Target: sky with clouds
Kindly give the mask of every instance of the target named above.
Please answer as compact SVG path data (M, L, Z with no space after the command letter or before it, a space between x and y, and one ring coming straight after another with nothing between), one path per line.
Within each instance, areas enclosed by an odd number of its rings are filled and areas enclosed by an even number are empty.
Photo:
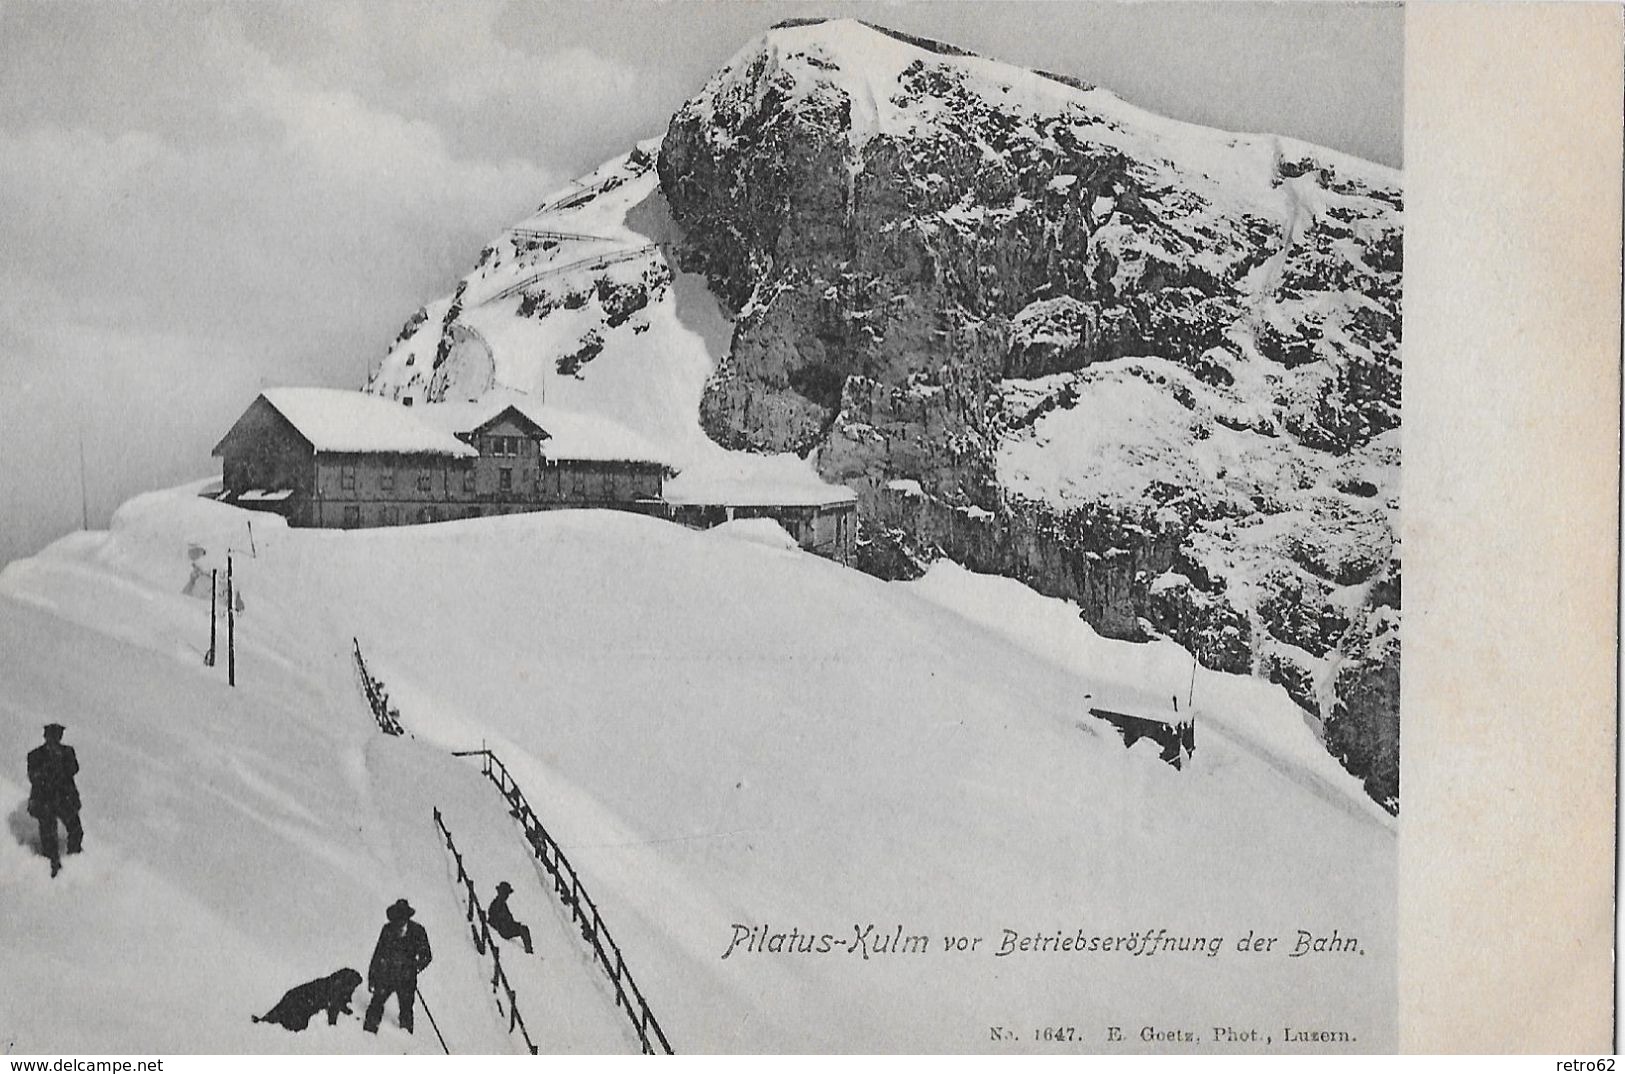
M1156 4L575 0L517 3L58 3L0 0L0 564L80 526L79 444L83 438L89 523L98 529L129 495L218 472L207 452L261 386L302 383L357 387L407 316L470 268L483 244L558 187L639 139L660 134L673 110L751 36L786 16L853 15L1020 64L1079 75L1155 111L1226 128L1283 132L1399 166L1403 41L1401 9L1381 5L1206 3Z

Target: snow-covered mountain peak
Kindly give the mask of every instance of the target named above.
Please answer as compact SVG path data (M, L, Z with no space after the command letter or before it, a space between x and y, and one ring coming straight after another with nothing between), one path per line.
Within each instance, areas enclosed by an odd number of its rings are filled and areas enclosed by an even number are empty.
M1107 89L1071 76L1032 70L851 18L787 20L758 36L736 53L680 112L725 128L773 121L773 114L793 113L844 128L855 150L877 137L905 139L951 131L972 133L972 112L990 110L1026 123L1066 119L1092 137L1141 160L1161 158L1193 181L1230 186L1232 195L1270 203L1254 188L1278 188L1282 160L1325 169L1362 188L1398 192L1399 174L1393 169L1318 145L1270 134L1235 133L1173 119L1139 108ZM1054 135L1042 130L1018 130L1039 142ZM982 144L990 159L1000 155L1001 147Z
M882 576L906 576L937 556L1030 581L1047 594L1074 599L1094 626L1117 637L1174 637L1212 667L1256 671L1285 686L1361 773L1380 766L1372 793L1393 806L1397 776L1398 439L1403 198L1397 171L1285 137L1214 130L1156 115L1076 78L1040 73L848 19L791 21L754 38L672 116L666 131L544 199L536 212L491 242L452 295L429 303L410 319L367 389L421 405L511 389L619 421L705 481L846 485L859 497L861 565ZM1339 721L1362 742L1340 746Z

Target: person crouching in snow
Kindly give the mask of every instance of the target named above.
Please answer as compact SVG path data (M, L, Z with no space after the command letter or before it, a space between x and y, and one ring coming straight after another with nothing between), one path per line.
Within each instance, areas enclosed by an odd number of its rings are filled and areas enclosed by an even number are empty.
M363 1025L365 1031L376 1034L388 995L397 995L400 1027L410 1033L413 1029L413 1006L418 975L431 963L432 956L426 932L421 925L410 920L415 911L403 897L391 905L386 912L388 920L381 931L370 962L367 983L372 994Z
M490 904L487 913L487 919L490 926L503 939L511 940L521 938L526 954L533 954L531 935L529 928L514 918L506 900L513 890L509 882L503 881L497 885L496 896Z
M79 768L74 749L62 743L63 725L52 723L44 726L45 743L28 753L26 763L30 786L28 811L39 823L41 850L50 861L53 879L60 871L61 865L57 834L57 820L61 820L67 834L67 854L76 854L81 851L83 832L79 817L81 803L75 780Z

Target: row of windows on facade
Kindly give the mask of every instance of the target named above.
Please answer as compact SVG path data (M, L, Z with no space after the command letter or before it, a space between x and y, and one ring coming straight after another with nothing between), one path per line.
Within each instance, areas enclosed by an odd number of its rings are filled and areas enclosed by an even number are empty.
M588 474L572 472L563 475L560 480L561 492L580 497L588 494ZM356 467L352 465L341 466L340 485L343 492L354 492L357 487ZM511 492L514 487L512 468L504 467L498 469L498 491ZM601 483L605 495L612 496L616 494L616 476L612 472L595 475ZM392 491L396 488L394 470L385 470L379 473L379 488L383 491ZM422 470L416 474L416 489L427 492L432 490L432 471ZM472 494L477 491L475 470L464 470L463 492ZM535 488L540 489L543 484L543 472L538 471L535 478Z
M353 492L357 487L356 467L349 465L341 467L341 490ZM511 491L513 486L513 469L504 467L498 470L499 486L500 491ZM392 469L380 472L379 484L380 490L391 491L395 489L395 473ZM431 491L432 471L419 471L416 477L416 488L422 491ZM464 491L471 493L476 491L476 476L474 470L465 470L464 475ZM538 472L536 483L539 488L541 482L541 476Z
M342 521L343 527L361 527L367 520L381 526L391 526L405 524L438 522L445 519L482 517L483 509L478 506L470 506L459 511L431 506L420 507L414 511L394 505L387 505L374 512L364 513L360 505L347 505L343 507ZM508 513L508 509L499 507L492 509L497 513Z

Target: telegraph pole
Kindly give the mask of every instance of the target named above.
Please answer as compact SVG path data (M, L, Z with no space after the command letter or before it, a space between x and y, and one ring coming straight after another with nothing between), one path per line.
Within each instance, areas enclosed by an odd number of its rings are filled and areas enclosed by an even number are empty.
M210 642L205 661L206 666L211 667L215 666L216 660L218 573L218 569L211 569L211 603Z
M81 487L82 513L82 529L88 531L88 497L86 487L86 467L82 427L79 432L79 452Z
M228 652L228 685L235 687L235 595L233 577L233 565L231 555L228 551L227 592Z

